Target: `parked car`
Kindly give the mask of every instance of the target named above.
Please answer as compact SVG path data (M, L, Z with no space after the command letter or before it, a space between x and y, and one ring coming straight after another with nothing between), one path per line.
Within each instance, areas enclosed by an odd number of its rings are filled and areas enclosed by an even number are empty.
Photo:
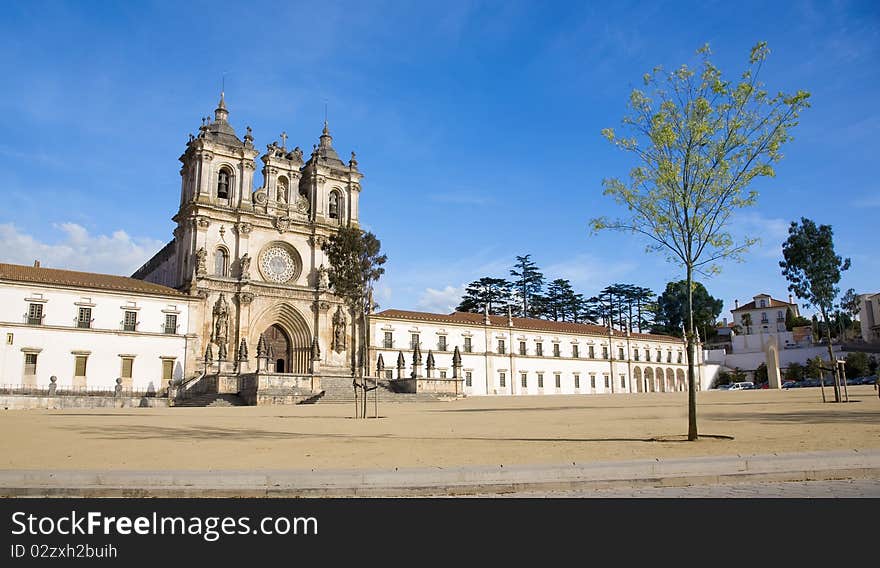
M729 390L731 386L730 384L725 384L715 387L715 390Z
M784 389L797 388L800 386L797 381L785 381L780 387Z
M755 388L754 382L749 381L743 382L737 382L732 384L728 390L751 390Z

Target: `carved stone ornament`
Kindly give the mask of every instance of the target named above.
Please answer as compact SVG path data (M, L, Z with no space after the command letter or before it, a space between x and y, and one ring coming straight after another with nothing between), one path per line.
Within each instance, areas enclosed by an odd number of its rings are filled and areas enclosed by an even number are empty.
M205 247L201 247L195 252L196 260L196 272L197 276L204 276L207 271L206 265L207 253Z
M346 346L346 332L345 328L346 324L346 320L341 307L339 306L333 317L333 348L338 354L345 350Z
M210 221L208 218L204 217L198 217L197 220L197 226L204 229L209 227L210 225Z
M239 223L234 226L237 233L241 235L248 235L252 230L253 226L249 223Z
M285 216L276 216L273 221L274 225L279 232L282 233L289 229L290 225L290 219Z
M301 194L297 193L294 206L296 212L302 214L307 214L309 210L309 203L307 198Z
M259 190L253 194L253 199L256 204L261 205L266 204L268 200L268 196L266 190Z
M249 279L249 275L251 259L248 253L244 253L240 260L240 279Z
M248 292L240 292L238 295L239 305L247 305L251 303L255 298L255 294Z
M205 289L198 289L196 293L197 297L198 297L203 300L208 298L209 296L209 291Z

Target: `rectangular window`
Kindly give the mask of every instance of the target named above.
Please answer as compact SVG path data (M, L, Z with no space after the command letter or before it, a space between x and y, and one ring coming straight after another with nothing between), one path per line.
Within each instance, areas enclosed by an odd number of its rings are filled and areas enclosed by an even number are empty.
M596 387L596 378L594 374L590 374L590 381L591 389L595 389Z
M471 337L465 337L464 340L464 350L467 354L472 352L472 348Z
M560 357L561 355L560 350L560 346L558 343L554 343L553 346L553 356L556 357Z
M385 349L389 349L393 348L393 336L392 332L384 332L383 346Z
M626 379L625 375L620 375L620 383L621 389L625 389L626 387Z
M172 381L173 372L174 360L170 359L162 359L162 378L163 384Z
M31 325L41 325L43 318L43 305L36 303L31 303L28 310L27 323Z
M683 356L682 352L678 352L677 361L680 365L682 362Z
M385 376L386 380L393 380L393 371L391 370L386 370L385 372Z
M521 376L521 387L523 388L527 388L527 373L522 373Z
M625 359L624 348L622 347L619 348L618 358L619 360L623 360Z
M37 353L25 353L25 359L24 374L31 376L36 375L37 361Z
M499 386L501 387L505 387L506 385L506 373L502 372L500 373L499 374Z
M525 341L520 341L519 344L519 355L524 356L527 354L527 350L526 343Z
M441 351L446 351L447 349L447 337L445 336L439 336L438 341L438 350Z
M602 351L603 354L602 355L603 359L608 359L609 357L609 353L608 348L607 346L603 346Z
M124 331L136 331L137 323L137 311L125 311L123 326Z
M671 363L672 359L672 353L673 352L669 351L667 353L667 363Z
M177 330L177 314L166 314L165 318L164 331L165 334L176 334Z
M543 344L539 342L540 343L536 343L536 355L539 356L543 356Z
M572 357L575 358L579 358L579 346L575 344L575 345L572 346Z
M132 376L134 358L123 357L122 360L122 369L121 378L131 378Z
M506 352L505 340L498 340L498 347L497 352L500 354L505 354Z
M604 378L605 388L608 389L610 388L610 378L608 374L604 374Z
M574 381L575 389L579 389L580 387L580 376L577 374L575 374L574 377Z
M639 361L640 359L640 353L638 348L637 348L633 350L633 358L635 361Z
M91 308L81 307L78 309L77 326L79 328L91 328ZM84 374L79 376L85 376Z
M465 386L471 387L472 385L472 372L469 371L465 373Z
M656 362L661 362L662 358L662 354L660 349L657 349L656 354Z
M561 388L561 375L559 374L554 374L555 383L555 387L558 389Z
M440 371L439 374L439 378L442 379L446 379L447 377L447 372L445 371Z
M595 357L595 352L594 347L593 345L589 345L588 348L588 355L590 359L594 359Z
M413 351L420 342L419 339L419 334L411 334L411 338L410 349Z
M86 377L87 358L89 358L85 355L76 355L75 358L75 368L74 377Z

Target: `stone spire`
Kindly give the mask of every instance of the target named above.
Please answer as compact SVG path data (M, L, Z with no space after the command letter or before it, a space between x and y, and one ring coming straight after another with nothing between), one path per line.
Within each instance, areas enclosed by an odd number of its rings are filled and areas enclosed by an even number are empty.
M257 345L257 358L265 357L267 354L267 343L264 334L260 334Z
M224 92L221 91L220 99L218 105L218 106L215 110L215 121L220 122L227 122L229 114L225 102L225 97Z
M402 379L405 367L405 359L401 350L399 353L397 360L398 379Z
M383 358L381 352L378 356L376 365L377 375L379 375L383 372L385 367Z
M332 137L329 130L328 122L325 119L322 133L319 139L319 143L313 155L316 153L317 157L325 161L334 163L335 165L344 167L344 164L333 147L332 144Z
M456 345L454 350L453 359L453 366L456 367L461 366L462 362L461 355L458 346Z
M413 356L413 366L416 368L420 367L422 362L422 358L419 345L417 342L414 347Z
M245 338L242 338L239 346L238 355L238 361L248 361L248 350Z
M434 369L435 367L435 360L433 354L431 350L430 349L427 356L426 365L428 369Z

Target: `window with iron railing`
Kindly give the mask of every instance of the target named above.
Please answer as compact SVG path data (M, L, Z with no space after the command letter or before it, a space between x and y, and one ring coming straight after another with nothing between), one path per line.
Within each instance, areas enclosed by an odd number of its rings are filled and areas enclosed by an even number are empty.
M467 353L471 353L472 351L472 339L469 337L465 337L464 340L464 352Z
M392 332L384 332L383 346L385 349L389 349L393 348L393 336Z
M536 355L539 356L543 356L543 344L539 342L537 343L536 344Z
M537 376L537 384L538 388L543 388L544 386L543 373L538 373Z
M438 350L441 351L447 351L447 337L445 336L439 336L438 339Z
M133 311L125 311L123 325L123 331L136 331L137 323L137 312Z
M31 303L29 306L27 317L27 323L30 325L41 325L43 318L43 304Z
M604 359L608 359L609 357L609 351L607 346L603 346L602 351L602 358Z
M572 358L579 358L579 346L575 344L575 345L572 346Z
M92 321L91 312L91 308L80 307L78 310L78 314L76 322L76 326L79 328L90 328Z
M415 350L416 346L420 344L419 335L420 334L411 334L411 338L410 347L411 350Z
M558 343L554 343L553 346L553 356L556 357L560 357L561 355L560 350L560 346Z
M497 347L497 353L500 354L506 354L506 349L505 340L498 340Z
M519 355L524 356L527 354L527 350L526 343L525 341L520 341L519 344Z
M166 314L164 326L164 330L163 330L165 334L177 334L177 314Z

